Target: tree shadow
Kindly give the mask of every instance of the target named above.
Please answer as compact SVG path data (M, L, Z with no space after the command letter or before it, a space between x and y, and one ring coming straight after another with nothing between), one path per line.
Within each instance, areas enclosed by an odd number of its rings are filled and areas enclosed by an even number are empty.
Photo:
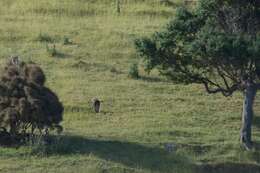
M182 155L174 153L175 152L170 153L163 149L159 148L145 146L135 143L115 141L105 141L93 139L87 139L83 137L77 136L52 136L51 138L52 143L48 145L40 146L34 151L36 155L40 152L44 152L47 156L56 155L70 155L81 154L79 155L91 154L103 159L122 164L129 167L138 169L141 168L149 170L156 170L160 172L178 172L181 170L185 170L184 172L193 168L194 168L189 159Z
M47 156L58 155L86 155L90 154L105 160L114 162L119 163L131 168L140 169L144 169L152 171L165 172L182 172L211 173L232 173L230 172L242 173L246 172L251 173L255 173L260 172L260 165L256 164L246 163L237 163L233 162L217 163L212 163L196 164L192 162L189 158L181 154L174 152L169 153L164 149L157 147L151 147L142 145L136 143L106 140L89 139L79 136L68 136L64 135L62 136L52 136L51 139L53 141L50 145L40 146L39 150L44 152ZM260 159L258 152L255 152L254 156L256 160ZM193 150L198 148L197 145ZM209 146L206 146L206 151Z
M254 116L253 121L253 126L255 126L255 127L260 129L260 116Z
M229 162L231 163L226 162L228 163L209 164L198 165L197 168L197 173L246 173L259 173L260 171L260 165L253 164L247 163L235 163Z
M136 143L116 141L106 140L89 139L79 136L71 136L63 135L61 136L51 136L48 138L49 144L41 145L36 145L32 146L33 154L39 155L40 154L44 154L44 156L65 155L93 155L100 158L108 161L117 163L122 164L128 167L136 169L144 169L152 171L163 172L183 172L206 173L232 173L230 172L242 173L246 172L251 173L255 173L260 172L260 164L228 162L222 163L210 163L196 164L187 157L177 152L178 153L173 152L169 153L164 149L157 147L153 147L141 145ZM194 150L199 151L198 153L204 152L208 150L212 146L199 146L195 145L189 146L183 145L178 147L187 148L191 148ZM253 155L254 159L259 163L260 159L260 156L258 152L254 152ZM260 148L260 143L256 143L256 147Z

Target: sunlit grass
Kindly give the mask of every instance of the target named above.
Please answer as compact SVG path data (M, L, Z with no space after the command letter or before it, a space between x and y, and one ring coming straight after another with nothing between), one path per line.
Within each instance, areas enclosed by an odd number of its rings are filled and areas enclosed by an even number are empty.
M258 151L244 152L240 149L238 139L239 135L242 95L238 93L228 99L220 95L207 95L201 85L184 85L174 84L161 76L154 70L149 76L144 71L142 66L139 67L141 78L137 80L128 77L129 68L133 62L138 62L133 43L135 39L144 36L148 36L162 28L174 14L176 7L164 5L158 0L124 0L121 7L121 14L116 13L115 1L103 0L52 0L48 1L30 0L1 0L0 5L0 59L2 67L10 55L20 55L24 61L33 61L41 65L47 76L47 83L59 96L65 107L64 122L63 120L64 133L55 145L46 148L38 153L30 147L12 148L0 148L0 172L117 172L191 172L196 172L198 164L219 164L223 163L254 164L258 165L260 160ZM94 114L89 103L94 96L102 100L101 114ZM53 44L60 56L51 56L46 49L47 44L50 48ZM172 153L167 153L164 147L166 143L174 144L176 150ZM259 141L259 126L255 125L254 130L254 141ZM64 44L65 37L70 40L72 44ZM48 155L44 151L52 151Z

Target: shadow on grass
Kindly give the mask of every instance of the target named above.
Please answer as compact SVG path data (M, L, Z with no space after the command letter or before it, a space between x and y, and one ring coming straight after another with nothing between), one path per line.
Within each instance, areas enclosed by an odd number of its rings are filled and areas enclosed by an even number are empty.
M260 116L258 115L256 116L254 116L253 121L253 126L255 126L255 127L260 129Z
M123 164L132 168L140 168L150 170L155 170L161 172L181 172L188 172L193 166L189 160L189 159L179 154L171 153L166 152L164 149L149 147L134 143L114 141L104 141L91 139L87 139L83 137L77 136L61 136L57 138L59 139L54 139L52 144L48 145L40 146L34 149L34 153L38 154L42 152L47 155L72 155L79 154L83 155L86 154L90 154L103 159L114 162Z
M260 171L260 166L255 164L243 163L230 163L226 162L228 163L212 164L207 164L201 165L197 167L197 171L195 172L202 173L259 173Z
M51 143L47 145L32 145L32 153L39 156L44 155L42 156L64 155L62 156L71 155L93 155L100 158L108 161L117 163L122 164L128 167L138 169L144 169L152 171L163 172L197 173L245 173L243 172L252 173L260 173L260 164L244 163L227 162L225 163L210 163L196 164L192 162L189 158L177 152L167 153L164 149L146 146L140 144L127 142L113 141L109 141L93 139L89 139L79 136L52 136L48 138ZM260 156L257 151L252 153L249 153L257 163L260 161ZM195 146L182 146L185 150L185 147L191 148L197 150L202 150L201 147ZM202 147L203 148L208 149L208 146ZM260 145L260 143L257 143L258 148ZM199 154L200 152L196 153Z
M49 55L53 58L62 59L69 58L73 57L69 54L66 54L59 51L55 51L57 52L50 52Z

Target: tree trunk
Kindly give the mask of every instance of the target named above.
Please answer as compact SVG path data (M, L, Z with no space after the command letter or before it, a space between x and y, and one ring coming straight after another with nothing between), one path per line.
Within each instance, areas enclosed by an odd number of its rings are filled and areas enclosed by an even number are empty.
M253 107L254 101L256 94L257 90L256 86L252 83L247 83L246 90L245 88L244 95L243 107L242 120L242 125L240 139L241 137L241 142L247 145L252 145L251 134L251 129L253 117Z

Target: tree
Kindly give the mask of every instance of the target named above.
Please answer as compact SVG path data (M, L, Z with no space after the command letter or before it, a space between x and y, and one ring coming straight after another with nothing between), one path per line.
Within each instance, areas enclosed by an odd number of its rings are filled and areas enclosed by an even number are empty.
M260 12L260 1L256 0L199 0L196 8L192 10L182 7L177 10L175 18L169 22L167 26L163 31L155 33L152 37L139 39L135 42L137 51L143 59L146 65L146 70L149 71L155 68L159 69L160 73L169 77L174 81L188 84L193 83L203 84L207 92L211 94L217 93L221 93L225 96L231 96L235 91L239 91L243 92L244 96L241 135L241 141L248 150L252 147L251 134L251 126L253 114L253 104L256 93L260 86Z

